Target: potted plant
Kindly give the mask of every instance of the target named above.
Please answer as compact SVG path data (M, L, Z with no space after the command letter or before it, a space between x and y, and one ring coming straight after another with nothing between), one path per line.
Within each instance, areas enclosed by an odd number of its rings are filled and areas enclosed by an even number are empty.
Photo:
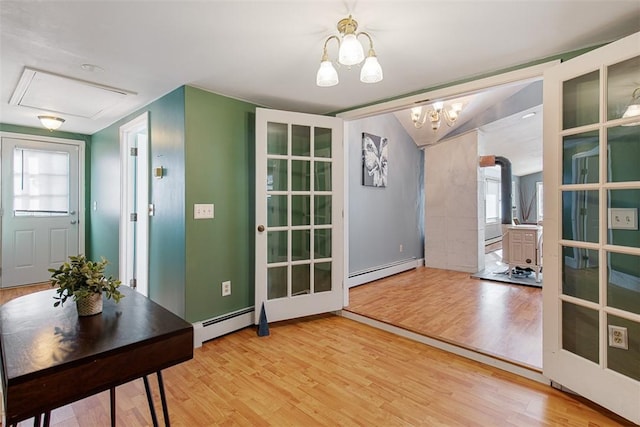
M118 289L121 283L120 281L104 275L104 271L108 262L104 257L98 262L89 261L83 254L76 256L69 256L69 262L63 263L58 269L48 269L51 274L51 285L58 288L56 292L54 307L61 306L71 297L76 303L79 317L102 313L102 294L118 303L123 295Z

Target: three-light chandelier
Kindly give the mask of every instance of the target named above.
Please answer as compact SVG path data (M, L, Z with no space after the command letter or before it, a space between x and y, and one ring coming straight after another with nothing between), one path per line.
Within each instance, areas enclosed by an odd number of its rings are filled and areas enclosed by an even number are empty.
M328 87L337 85L339 81L338 74L332 62L329 58L327 48L328 42L334 38L339 44L338 63L349 67L365 62L361 67L360 80L365 83L375 83L383 80L383 73L373 48L373 42L371 36L365 32L356 32L359 24L350 16L339 21L337 27L341 37L334 35L330 36L325 40L320 67L317 73L316 80L317 85L323 87ZM357 40L360 35L366 36L369 41L369 49L365 60L364 50L362 44Z

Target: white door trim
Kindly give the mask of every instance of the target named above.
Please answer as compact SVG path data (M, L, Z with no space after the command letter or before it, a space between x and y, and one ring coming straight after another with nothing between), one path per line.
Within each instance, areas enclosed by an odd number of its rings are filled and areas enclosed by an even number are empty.
M78 147L78 161L79 167L78 174L79 178L78 211L78 219L79 223L78 232L78 254L84 254L85 250L85 226L86 222L85 213L85 150L86 142L83 140L44 136L11 132L6 132L0 131L0 138L8 138L57 143L70 145ZM0 236L2 235L1 224L0 225ZM0 201L2 195L0 192Z
M137 266L135 274L138 285L137 290L144 295L148 297L149 235L149 212L148 208L149 200L149 146L148 111L144 113L123 125L119 128L121 187L119 241L119 277L125 285L129 285L128 271L133 267L128 265L128 255L133 249L130 243L128 226L131 207L129 205L131 194L130 184L132 179L129 168L130 153L128 151L128 142L130 136L145 130L147 134L146 143L138 145L136 180L137 194L135 211L137 212L137 229L135 253Z

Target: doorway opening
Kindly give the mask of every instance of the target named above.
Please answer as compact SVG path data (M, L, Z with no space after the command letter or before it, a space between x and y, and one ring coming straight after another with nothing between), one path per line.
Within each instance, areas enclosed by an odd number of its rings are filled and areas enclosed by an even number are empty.
M534 76L477 86L473 88L463 85L446 93L439 91L410 98L401 105L390 103L379 108L386 114L390 111L413 138L419 147L423 147L426 159L432 153L443 154L449 145L453 148L445 157L466 157L473 175L468 194L460 194L458 186L452 188L451 184L458 176L450 177L450 181L441 173L436 174L441 178L429 181L428 159L425 163L425 199L424 258L427 269L420 269L370 283L381 287L380 282L410 280L418 276L422 291L428 285L429 277L443 275L449 283L460 275L459 283L464 283L461 288L467 290L475 286L476 307L485 307L484 314L492 311L492 306L500 307L501 298L513 288L508 285L497 282L471 279L470 275L482 269L485 263L485 229L478 223L485 218L484 187L480 198L478 192L482 177L476 177L479 156L485 154L504 155L515 158L521 151L525 160L531 160L532 156L523 149L524 138L531 133L514 130L511 138L504 139L503 144L510 143L513 154L498 151L488 144L492 126L507 127L497 121L508 118L527 122L522 118L526 113L535 112L533 121L538 123L536 152L541 166L531 173L542 171L542 117L541 113L542 95L542 70L537 70ZM469 220L476 223L476 228L461 226L454 230L444 231L452 236L449 241L445 236L442 242L433 242L434 233L443 235L443 227L430 228L430 220L437 222L437 218L429 218L429 200L442 200L452 193L459 198L468 196L469 200L477 201L477 216ZM413 104L441 98L450 103L462 102L465 106L459 114L458 123L449 129L443 125L437 133L428 127L416 130L412 121L409 107ZM535 330L527 339L528 349L535 342L535 352L541 355L535 361L513 358L478 346L476 341L465 343L463 334L454 339L442 339L458 346L505 359L541 373L542 335L542 315L541 292L539 288L523 290L521 297L525 294L535 294L531 302L535 309L534 327L522 330ZM358 309L360 314L368 318L387 317L383 321L396 326L390 312L394 307L401 316L409 315L406 304L417 297L415 292L404 298L387 289L382 294L385 301L385 313L362 312L363 306ZM506 334L503 341L507 342L512 331L492 329L491 325L487 323L487 329L480 333L498 340L501 333ZM468 251L458 254L443 246L457 238ZM434 190L427 184L442 181L441 197L432 197L426 192ZM444 312L457 310L445 297L439 311ZM462 154L455 145L459 138L470 149ZM409 330L441 339L442 335L422 331L409 326ZM462 209L460 204L451 203L452 215L460 214ZM367 120L373 120L376 115L372 111L365 111ZM357 113L345 114L343 118L361 118ZM459 321L473 322L478 320L460 316ZM469 236L460 236L460 228L469 230ZM469 262L460 262L461 257L469 257ZM457 263L464 266L460 269L451 266ZM493 310L493 312L506 314L506 310ZM444 217L448 220L452 217L445 213ZM420 316L417 312L413 312L416 319ZM360 288L366 291L367 285ZM433 298L427 294L424 298Z

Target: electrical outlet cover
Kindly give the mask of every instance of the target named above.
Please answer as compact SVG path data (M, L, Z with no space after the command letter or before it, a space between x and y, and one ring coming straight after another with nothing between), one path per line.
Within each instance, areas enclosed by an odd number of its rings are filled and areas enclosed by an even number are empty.
M609 346L612 347L628 350L628 343L627 328L613 325L608 325L608 336Z

